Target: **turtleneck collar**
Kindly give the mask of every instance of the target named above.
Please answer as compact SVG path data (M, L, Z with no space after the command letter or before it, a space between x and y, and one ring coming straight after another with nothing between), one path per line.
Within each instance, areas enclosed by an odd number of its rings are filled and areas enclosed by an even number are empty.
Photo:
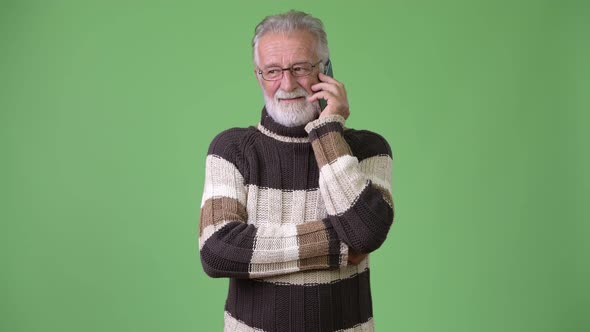
M309 142L308 134L305 129L305 125L298 126L294 127L288 127L280 124L275 121L268 113L265 106L262 110L261 120L257 128L264 134L271 137L281 141L287 142L298 143L305 143Z

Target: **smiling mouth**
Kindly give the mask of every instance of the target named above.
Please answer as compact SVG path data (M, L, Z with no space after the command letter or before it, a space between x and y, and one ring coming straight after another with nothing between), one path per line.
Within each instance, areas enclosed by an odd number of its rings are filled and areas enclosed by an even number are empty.
M301 97L291 98L279 98L279 102L295 102L300 101L304 99L304 96L299 96Z

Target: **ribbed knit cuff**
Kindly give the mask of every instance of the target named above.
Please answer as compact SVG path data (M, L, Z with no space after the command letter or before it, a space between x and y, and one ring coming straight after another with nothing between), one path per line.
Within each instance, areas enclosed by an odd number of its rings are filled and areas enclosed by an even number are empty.
M317 129L327 124L332 123L338 123L343 127L344 127L345 121L344 117L341 116L337 114L333 114L335 115L330 115L325 117L319 118L315 120L308 123L305 127L306 132L310 133L312 130Z
M335 161L339 158L346 155L350 156L352 153L349 145L344 138L343 134L344 132L344 118L339 115L333 115L310 122L305 129L309 131L308 136L313 148L317 163L320 169L324 166Z

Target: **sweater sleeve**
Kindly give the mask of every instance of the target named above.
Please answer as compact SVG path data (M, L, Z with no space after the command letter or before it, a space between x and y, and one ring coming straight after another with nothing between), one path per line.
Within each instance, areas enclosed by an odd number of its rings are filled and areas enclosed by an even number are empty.
M247 192L243 175L239 166L243 165L243 159L240 154L239 139L231 130L218 135L211 143L206 161L204 189L201 204L199 228L199 246L201 262L204 270L211 277L257 278L273 276L314 269L328 269L347 266L348 248L338 237L328 218L304 223L299 225L289 224L276 225L261 223L249 223L253 218L247 214Z
M369 253L379 248L385 240L393 222L394 208L391 191L391 176L392 154L388 143L379 135L368 132L356 137L355 145L359 153L363 155L362 162L353 154L351 147L343 135L344 129L344 118L338 115L333 115L310 122L305 128L309 135L317 162L320 169L320 192L325 202L329 218L338 235L354 252Z

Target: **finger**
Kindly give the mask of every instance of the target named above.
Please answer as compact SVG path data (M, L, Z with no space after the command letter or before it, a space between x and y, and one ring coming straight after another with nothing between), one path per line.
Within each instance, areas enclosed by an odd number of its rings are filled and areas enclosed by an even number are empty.
M344 84L333 77L325 74L320 73L320 75L318 75L318 78L323 82L333 84L339 87L344 90Z
M341 95L341 91L340 90L336 85L328 83L317 83L311 86L311 90L316 91L321 90L328 91L336 95Z
M320 80L321 81L338 85L343 87L345 85L339 81L330 76L320 72L318 76Z
M331 86L335 88L334 92L341 95L345 95L346 94L346 90L343 84L337 80L333 80L329 82L326 80L321 82L320 82L313 85L312 86L312 90L316 90L313 87L314 86L319 84L321 86ZM330 76L325 76L328 77Z
M334 95L327 91L323 90L313 94L312 96L308 97L308 101L311 102L316 101L314 100L324 99L328 101L335 97Z

